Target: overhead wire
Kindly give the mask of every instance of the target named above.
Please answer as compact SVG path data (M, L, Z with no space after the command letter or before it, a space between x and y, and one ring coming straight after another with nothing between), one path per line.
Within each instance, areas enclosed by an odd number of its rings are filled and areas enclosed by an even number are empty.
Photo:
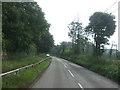
M111 12L111 13L115 13L119 8L120 10L120 7L118 7L118 8Z
M112 8L119 0L116 1L103 12L106 12Z

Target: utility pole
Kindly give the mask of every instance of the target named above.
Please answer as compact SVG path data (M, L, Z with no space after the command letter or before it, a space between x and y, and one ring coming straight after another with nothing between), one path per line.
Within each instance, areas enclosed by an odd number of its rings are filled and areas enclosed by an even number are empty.
M118 8L118 49L120 52L120 8ZM120 7L120 0L118 3L118 7Z

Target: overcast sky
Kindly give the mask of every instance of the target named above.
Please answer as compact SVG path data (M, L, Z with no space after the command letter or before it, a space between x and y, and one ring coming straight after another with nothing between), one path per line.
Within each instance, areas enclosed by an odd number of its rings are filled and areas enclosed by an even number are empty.
M40 6L41 7L43 12L45 13L45 17L48 22L49 23L51 24L50 31L54 38L55 42L55 44L58 44L63 41L70 41L69 36L68 38L68 33L69 29L67 28L68 24L72 22L73 20L77 20L79 17L79 21L82 22L83 26L83 27L87 26L89 22L89 18L93 13L97 11L101 11L103 12L107 9L114 3L118 0L34 0L37 1ZM109 13L114 11L115 9L116 11L112 14L115 15L116 19L116 25L118 25L118 12L116 9L118 8L118 3L117 3L115 4L114 4L112 8L110 8L107 12ZM115 41L113 42L118 43L118 26L116 27L116 31L112 37L111 36L110 42ZM111 46L106 46L109 47Z

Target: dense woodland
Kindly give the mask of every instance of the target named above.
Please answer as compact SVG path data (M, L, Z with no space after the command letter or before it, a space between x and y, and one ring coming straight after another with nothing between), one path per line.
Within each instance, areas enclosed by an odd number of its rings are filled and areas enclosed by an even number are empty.
M44 16L45 15L41 8L39 6L36 2L19 2L21 3L13 2L9 2L7 3L2 3L2 38L2 42L3 56L4 54L6 55L7 53L7 56L13 55L17 53L18 54L22 53L23 54L34 54L43 53L47 53L49 52L51 48L54 44L53 36L50 34L49 29L50 25L47 21Z

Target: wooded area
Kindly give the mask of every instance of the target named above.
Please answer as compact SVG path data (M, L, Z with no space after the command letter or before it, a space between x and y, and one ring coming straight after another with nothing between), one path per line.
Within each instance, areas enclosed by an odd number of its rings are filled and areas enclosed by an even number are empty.
M73 56L73 60L76 56L81 55L87 53L89 53L93 55L93 57L95 56L97 57L102 56L106 53L107 49L105 49L105 45L109 45L111 43L108 43L110 37L114 34L116 26L115 23L115 16L111 14L102 12L96 12L92 15L90 16L89 21L90 21L88 25L89 26L83 27L81 22L77 21L73 21L68 25L68 29L69 29L68 35L71 39L71 42L63 42L59 45L55 46L56 47L52 49L51 53L55 55L57 55L63 57L67 57L69 58ZM120 59L120 53L117 49L117 47L115 51L112 47L116 45L112 44L111 49L110 48L108 53L107 51L107 55L110 57L112 56L112 52L116 52L113 54L115 54L117 59ZM90 37L92 37L94 41L95 42L92 42Z
M10 56L16 54L21 54L21 53L25 55L26 54L34 54L43 53L47 53L49 52L51 48L54 44L53 36L50 34L49 29L50 25L47 21L44 16L45 16L44 12L42 10L36 2L18 2L20 3L14 2L9 2L5 3L6 2L2 3L2 42L3 58L6 54L6 56Z

